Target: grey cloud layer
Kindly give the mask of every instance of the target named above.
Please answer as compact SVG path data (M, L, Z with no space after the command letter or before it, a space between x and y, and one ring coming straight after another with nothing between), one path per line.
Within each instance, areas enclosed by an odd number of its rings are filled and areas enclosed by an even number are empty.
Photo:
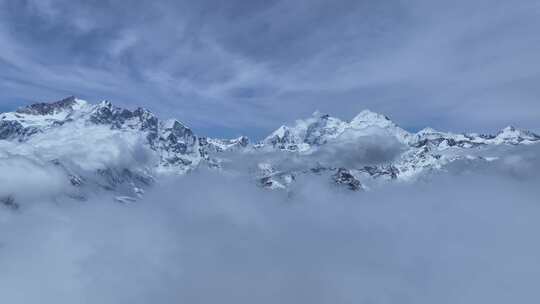
M14 101L58 98L70 93L94 100L105 98L124 104L147 106L157 112L177 117L210 134L237 134L249 126L250 135L260 136L281 123L306 115L317 109L346 118L365 108L385 113L404 126L412 128L428 124L442 129L490 131L511 123L537 130L540 111L539 70L535 64L540 58L540 42L535 31L539 26L540 6L534 1L521 1L517 4L499 1L399 1L395 0L375 1L179 1L100 1L28 0L24 1L0 0L0 41L3 46L0 52L0 104L12 106Z
M0 206L0 290L3 301L10 303L199 303L454 303L527 303L536 300L540 249L537 240L540 209L538 202L540 171L531 169L540 167L539 149L536 144L505 155L489 166L473 168L464 163L460 169L433 176L430 182L410 184L392 184L376 191L357 193L342 191L321 179L301 179L294 195L257 188L245 177L201 171L159 184L140 201L129 205L114 204L110 197L97 197L85 202L58 199L44 200L47 189L36 189L40 196L26 197L17 212ZM24 159L15 159L12 173L23 167ZM27 185L44 182L36 178L26 181ZM17 191L29 192L31 187Z

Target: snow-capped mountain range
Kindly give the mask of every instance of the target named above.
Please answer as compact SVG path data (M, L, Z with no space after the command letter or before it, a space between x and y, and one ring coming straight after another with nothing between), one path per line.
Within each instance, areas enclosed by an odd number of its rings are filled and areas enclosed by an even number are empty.
M0 162L15 157L22 157L44 166L52 166L63 174L72 189L68 195L81 199L96 188L116 192L118 201L128 202L142 195L145 189L162 176L187 173L202 168L221 171L236 171L240 167L253 176L254 181L262 187L289 189L296 179L311 175L328 176L329 180L353 190L367 189L375 181L410 181L437 170L443 170L448 164L460 160L487 162L496 160L498 156L495 147L509 147L540 143L540 136L531 132L508 127L493 135L470 133L457 134L438 131L428 128L413 134L401 128L385 116L366 110L361 112L349 122L318 113L307 119L299 120L292 126L281 126L262 141L252 145L245 136L234 139L216 139L196 135L188 126L177 120L161 120L148 110L141 108L130 110L118 107L107 101L92 104L74 97L69 97L60 101L49 103L36 103L12 112L0 113ZM240 158L246 166L233 166Z

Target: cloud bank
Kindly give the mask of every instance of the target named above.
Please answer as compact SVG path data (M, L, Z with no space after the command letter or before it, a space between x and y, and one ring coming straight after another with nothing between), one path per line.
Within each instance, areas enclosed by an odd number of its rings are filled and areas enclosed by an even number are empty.
M429 182L410 184L391 184L375 191L354 193L332 186L323 179L300 179L293 195L277 191L267 191L253 186L246 176L226 176L216 172L199 171L181 178L161 181L140 201L126 205L115 203L106 195L82 203L57 197L54 201L30 196L20 210L0 209L0 292L3 301L11 303L169 303L173 302L202 303L457 303L527 303L536 298L536 279L540 272L540 246L535 242L540 212L538 182L540 161L537 147L531 146L500 159L486 167L460 163L461 168L432 176Z

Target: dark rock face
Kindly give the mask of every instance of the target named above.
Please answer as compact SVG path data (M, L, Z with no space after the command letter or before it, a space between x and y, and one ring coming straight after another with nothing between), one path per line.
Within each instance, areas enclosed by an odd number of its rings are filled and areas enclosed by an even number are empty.
M2 120L0 123L0 140L3 140L16 138L20 141L23 141L29 137L37 133L41 132L41 130L37 128L31 127L23 127L23 125L16 121L6 121Z
M72 174L68 175L69 180L72 186L79 187L83 185L84 183L84 178L80 176Z
M150 176L144 174L140 172L135 172L131 170L125 168L123 169L108 168L104 169L100 169L96 171L96 174L99 178L98 182L103 189L110 191L128 189L124 191L132 192L134 186L138 188L144 188L149 186L154 183L154 179Z
M107 101L104 101L95 111L90 117L90 121L95 124L106 125L110 125L112 129L120 129L124 127L129 123L128 127L142 131L147 132L147 140L150 146L154 149L156 148L156 141L158 137L159 121L157 117L149 111L143 108L138 108L133 111L116 107Z
M2 205L10 209L15 210L19 209L20 206L16 202L14 197L10 195L6 197L0 197L0 205Z
M188 128L178 121L174 121L171 126L163 129L163 135L159 139L161 147L166 151L175 153L184 154L191 152L197 143L197 138L194 134L192 130ZM176 160L176 162L180 160Z
M242 136L240 137L238 142L241 147L247 147L249 144L249 138L245 136Z
M344 168L339 168L337 172L332 177L335 183L339 185L343 185L348 187L347 188L353 191L358 191L362 189L362 187L360 181L355 178L350 172L350 171Z
M331 170L331 168L327 168L319 164L316 165L318 166L309 169L309 172L316 174L319 174L328 170Z
M269 139L268 138L268 143L270 144L275 148L283 150L294 150L298 149L294 141L294 137L289 129L285 129L282 136L280 136L276 135Z
M162 165L167 166L165 167L180 166L188 166L192 164L193 162L190 160L174 155L170 157L163 158Z
M462 148L475 147L485 145L484 143L473 142L474 138L469 136L469 140L461 140L457 141L451 138L439 137L441 138L429 139L424 139L417 142L411 145L416 148L427 147L435 147L439 145L444 142L450 147L456 146ZM486 139L490 139L487 136Z
M194 134L191 129L187 127L181 123L177 121L175 121L170 129L165 129L165 131L170 131L170 133L168 137L170 139L174 142L182 142L186 145L190 146L194 144L195 144L197 138L194 135Z
M363 171L367 173L371 176L375 178L383 176L387 176L391 179L395 179L398 177L399 171L395 166L391 165L386 165L388 166L366 166L359 171Z
M90 117L90 121L96 124L110 124L112 128L118 129L124 126L128 120L134 120L132 127L137 127L139 130L144 131L157 132L158 126L158 119L149 111L143 108L138 108L134 111L127 110L113 106L110 102L104 100Z
M203 155L207 155L212 152L219 152L232 151L244 148L249 145L249 140L245 135L235 139L210 139L206 137L198 137L200 147Z
M100 107L90 116L90 121L96 124L112 124L114 120L113 107L111 103L106 101L100 105Z
M296 180L295 174L291 172L275 172L265 176L263 176L258 179L258 183L260 187L268 189L272 189L287 188L290 184Z
M15 121L0 121L0 140L3 139L9 139L14 136L22 134L24 129L22 125L19 122Z
M260 177L259 182L260 186L264 188L271 188L273 187L275 182L271 179L273 178L269 176L261 178Z
M305 142L311 145L321 145L327 143L324 136L330 134L334 134L337 130L334 128L330 128L328 125L328 121L330 117L329 115L322 115L317 121L313 123L308 127L304 141Z
M132 112L132 114L131 118L135 117L139 119L140 125L140 130L147 131L154 133L157 133L158 129L158 119L154 114L147 110L143 108L137 108L136 110ZM126 115L130 116L129 115L129 111L125 110L123 111L128 113L123 114Z
M73 95L62 100L50 103L36 103L23 108L17 110L17 113L25 114L38 115L50 115L54 114L59 111L70 108L76 103L76 99Z
M199 153L203 159L207 161L210 160L209 147L209 143L207 137L200 137L198 138L199 146Z

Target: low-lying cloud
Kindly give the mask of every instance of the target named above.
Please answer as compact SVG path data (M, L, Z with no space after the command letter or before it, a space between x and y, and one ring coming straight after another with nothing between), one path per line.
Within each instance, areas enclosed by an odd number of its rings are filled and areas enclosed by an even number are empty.
M61 199L51 201L33 197L33 203L18 211L0 207L0 294L5 303L381 303L528 303L536 298L536 279L540 273L540 245L535 241L539 225L540 205L539 174L522 168L539 165L538 158L518 156L529 165L508 165L513 162L503 158L491 163L493 169L471 167L470 172L453 170L433 176L430 181L411 184L393 183L371 192L353 193L339 188L318 177L300 179L293 194L256 188L247 176L225 176L221 173L202 170L180 178L161 181L140 201L127 205L116 204L107 195L84 202ZM525 151L519 155L533 155Z
M65 188L65 176L56 168L52 164L46 165L26 157L17 155L3 155L0 150L0 200L15 195L23 201L30 201L38 199L46 199L61 194Z

